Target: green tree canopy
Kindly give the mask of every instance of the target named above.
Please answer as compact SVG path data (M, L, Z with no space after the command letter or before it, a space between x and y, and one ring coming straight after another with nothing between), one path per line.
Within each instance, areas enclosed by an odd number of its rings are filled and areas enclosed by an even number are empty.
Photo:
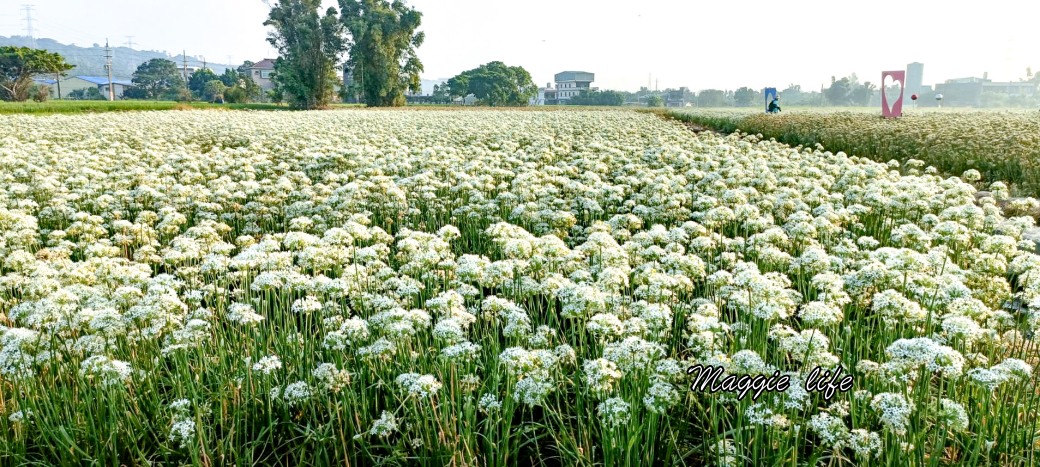
M398 0L339 0L343 23L349 34L351 43L347 65L353 71L354 91L349 94L361 94L365 103L370 106L399 106L405 104L405 91L419 92L421 88L420 76L423 66L416 53L416 49L422 45L425 35L415 30L421 25L421 13Z
M662 107L664 104L663 98L658 95L650 95L647 99L647 107Z
M526 106L531 98L537 94L537 88L528 72L523 68L518 66L510 67L499 61L493 61L474 69L466 71L448 81L450 94L454 96L463 96L472 94L484 103L491 106Z
M335 8L326 9L324 16L320 14L321 0L283 0L274 4L264 25L274 27L273 31L269 33L268 42L280 52L275 64L274 80L286 100L295 108L312 109L326 107L334 96L337 80L337 66L346 44L343 35L343 27Z
M735 91L733 96L734 98L735 105L739 107L750 107L754 105L758 102L759 92L748 87L741 87Z
M837 80L833 75L832 78L832 84L822 92L829 103L836 106L846 106L851 104L851 94L853 85L851 81L847 76Z
M860 85L855 86L850 93L850 100L855 104L861 106L866 106L870 105L871 98L873 97L874 92L878 90L877 86L868 81Z
M139 66L133 74L132 81L143 93L137 93L133 95L158 100L162 98L174 98L185 86L183 78L175 63L165 59L152 59Z
M199 69L192 73L186 84L188 89L200 97L203 95L204 88L207 83L213 80L218 80L221 78L214 72L206 67L202 69Z
M5 46L0 48L0 99L8 101L26 101L29 97L29 91L33 84L32 76L42 74L52 74L59 75L73 68L60 54L24 47Z
M222 81L217 78L206 83L203 87L201 95L203 100L210 101L222 100L225 92L227 88Z
M697 95L697 105L700 107L704 107L708 108L713 107L723 107L732 105L732 102L726 92L718 89L708 89L706 90L701 90Z
M220 81L227 87L231 87L235 86L239 84L242 78L239 72L231 68L227 68L224 73L219 76Z
M624 104L625 100L625 95L617 91L584 91L564 102L570 105L608 106L620 106Z
M223 83L230 89L225 93L225 97L229 103L240 103L255 99L260 99L262 96L262 90L252 77L250 68L255 64L250 61L246 61L235 70L228 69L220 78Z

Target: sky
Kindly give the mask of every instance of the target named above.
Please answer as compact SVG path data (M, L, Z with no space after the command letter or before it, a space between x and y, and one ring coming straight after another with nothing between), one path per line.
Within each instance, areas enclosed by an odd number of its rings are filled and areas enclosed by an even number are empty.
M777 87L799 84L806 91L830 84L830 79L856 73L861 81L879 82L881 70L898 70L915 61L924 63L924 85L986 73L996 82L1023 79L1028 66L1040 72L1040 40L1035 32L1040 6L1022 0L991 0L969 3L923 0L849 2L829 0L765 1L644 0L633 2L579 0L411 0L406 2L423 13L422 27L427 39L418 53L425 66L424 79L445 79L494 59L526 68L540 87L551 81L555 73L566 70L594 72L598 88L635 91L644 86L661 89L685 86L693 90ZM270 8L261 0L0 0L0 36L26 35L25 4L32 4L34 35L83 46L108 41L125 46L130 35L135 48L203 56L210 62L239 62L276 56L266 39L267 28L262 25ZM327 6L339 6L335 0L324 0Z

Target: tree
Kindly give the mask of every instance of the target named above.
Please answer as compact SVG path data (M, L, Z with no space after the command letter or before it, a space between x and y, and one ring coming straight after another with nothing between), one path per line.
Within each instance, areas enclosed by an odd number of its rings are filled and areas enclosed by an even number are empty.
M222 93L225 102L230 103L244 103L249 101L254 98L260 98L259 94L260 88L252 79L249 75L248 66L244 65L237 70L232 68L227 68L224 73L219 76L220 82L224 85L225 89ZM244 66L245 72L241 72Z
M570 105L606 106L622 106L625 101L625 97L622 93L615 91L584 91L565 102Z
M863 106L868 106L875 91L877 91L877 86L868 81L860 85L855 86L850 93L849 99L856 105Z
M219 80L228 88L236 86L240 84L241 78L240 74L236 70L231 68L227 68L224 73L219 76Z
M187 87L194 95L204 99L204 87L211 81L220 79L220 76L208 68L204 68L196 71L188 78Z
M662 107L664 104L663 98L658 95L652 95L647 98L647 107Z
M723 107L733 105L726 92L716 89L708 89L706 90L701 90L697 96L697 105L700 107Z
M741 87L734 92L734 101L737 107L750 107L756 104L760 93L757 91L748 87Z
M447 88L447 93L450 98L464 98L470 94L469 81L470 75L463 73L449 79L445 84Z
M432 92L433 97L440 99L449 99L449 86L445 83L441 83L443 84L438 84L433 86L433 94Z
M852 83L849 77L844 77L838 81L833 75L831 86L824 90L823 93L828 102L836 106L848 106L851 102Z
M336 70L341 55L345 47L343 28L335 8L327 9L323 17L319 12L321 0L283 0L274 4L264 25L275 28L268 36L268 42L278 50L279 56L275 62L275 71L273 79L292 107L302 109L325 108L334 96L337 79Z
M355 88L363 95L364 102L370 106L399 106L405 104L405 91L419 92L421 88L420 74L423 70L423 66L416 53L416 49L422 45L425 35L421 32L415 32L421 23L421 13L398 0L339 0L342 13L342 20L352 41L347 64L353 72Z
M30 90L33 84L32 77L39 74L49 74L60 75L73 68L60 54L24 47L5 46L0 48L0 99L8 101L24 101L29 98Z
M537 93L537 88L528 72L520 66L510 67L499 61L493 61L462 73L448 81L451 94L462 97L472 94L484 103L491 106L526 106Z
M161 98L173 99L186 87L184 81L174 62L164 59L152 59L139 66L133 74L132 81L137 88L142 90L144 98L149 98L157 100Z
M30 96L34 102L43 102L47 100L50 96L50 88L45 85L34 84L30 88Z
M246 102L253 99L260 100L263 96L262 90L256 82L252 79L251 69L255 64L250 61L246 61L237 68L238 86L232 86L225 81L225 84L232 88L225 94L225 98L230 102ZM226 72L220 79L225 80L224 76L229 74ZM241 91L234 89L239 87Z
M218 79L214 79L205 84L202 91L201 96L204 100L212 102L217 101L223 101L225 91L226 93L227 88L222 81Z

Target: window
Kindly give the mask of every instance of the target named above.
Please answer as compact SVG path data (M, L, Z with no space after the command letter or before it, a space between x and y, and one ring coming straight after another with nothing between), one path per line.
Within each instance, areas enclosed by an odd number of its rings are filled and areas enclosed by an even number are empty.
M269 79L273 71L274 70L261 70L260 73L262 79Z

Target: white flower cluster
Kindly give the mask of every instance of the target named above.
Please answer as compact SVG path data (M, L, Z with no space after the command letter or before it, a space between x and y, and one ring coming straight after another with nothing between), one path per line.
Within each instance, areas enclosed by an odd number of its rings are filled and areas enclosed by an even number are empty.
M1032 338L1040 332L1040 257L1035 252L1035 200L1009 200L1011 186L995 182L991 197L977 196L976 173L944 178L918 161L885 164L817 148L792 148L747 135L690 134L683 126L648 114L619 111L402 112L246 113L230 115L190 112L32 119L0 115L0 315L0 377L27 389L18 396L53 401L69 385L117 391L131 403L146 403L143 388L178 386L176 394L225 394L196 386L226 387L294 409L294 423L320 425L304 407L331 407L328 418L350 412L355 431L386 439L405 427L401 447L424 451L434 439L388 411L365 413L411 400L423 416L457 415L459 427L513 423L519 411L562 411L545 417L584 423L590 414L609 431L653 422L663 428L698 406L723 416L718 426L761 425L763 446L777 445L788 430L808 429L821 441L813 449L842 449L861 463L898 464L880 433L903 434L940 423L958 436L970 431L971 409L995 393L1023 403L1002 405L997 432L1014 431L1036 400ZM789 388L750 403L722 394L688 391L686 369L695 364L720 366L728 375L789 377ZM854 390L812 411L816 393L803 386L816 366L854 368ZM706 433L692 444L707 446L722 465L739 465L753 450L722 433ZM175 416L168 441L184 446L198 439L192 408L230 405L225 400L194 401ZM243 417L233 414L220 421L232 428Z

